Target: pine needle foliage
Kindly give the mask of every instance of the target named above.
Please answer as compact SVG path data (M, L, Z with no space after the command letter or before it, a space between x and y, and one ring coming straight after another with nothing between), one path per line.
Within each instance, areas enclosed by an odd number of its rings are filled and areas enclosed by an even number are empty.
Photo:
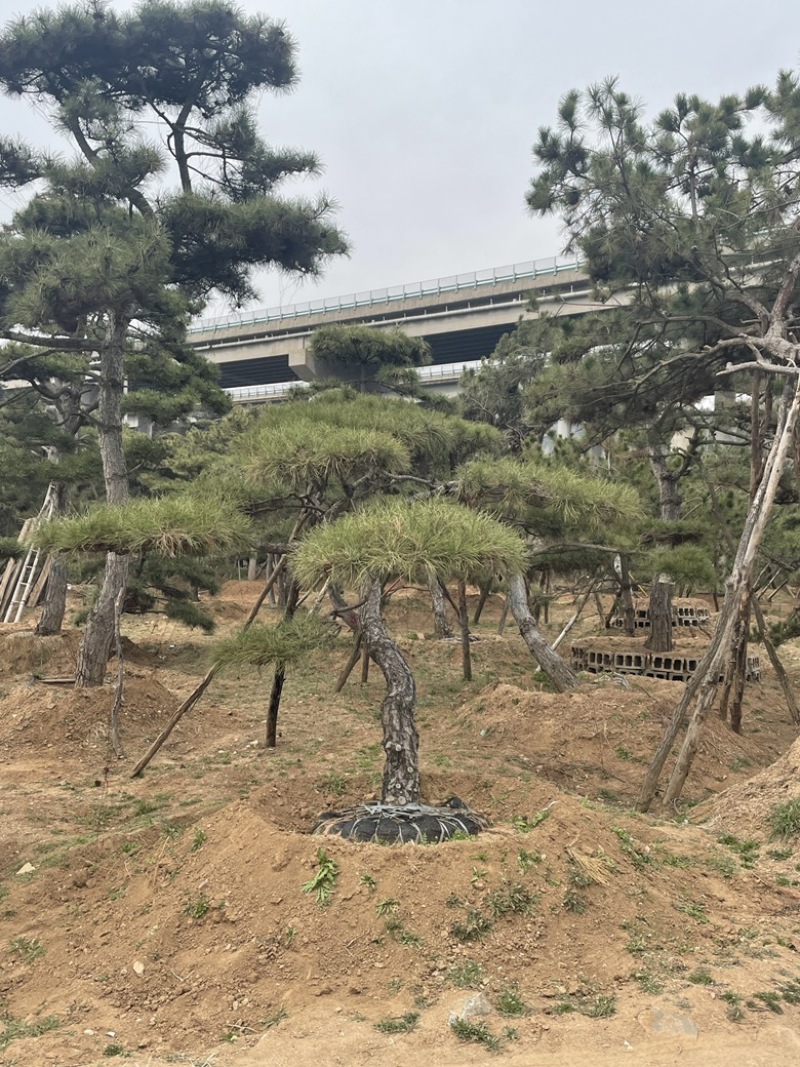
M262 484L278 481L302 489L309 485L326 485L333 478L350 483L377 470L399 474L410 469L410 456L407 448L390 434L379 430L341 428L300 418L296 423L264 428L253 442L253 450L244 465L249 480Z
M500 460L477 459L459 468L460 499L467 504L485 507L492 513L539 535L559 532L596 536L608 533L611 528L626 525L641 517L641 505L637 492L630 487L583 475L563 466L505 458Z
M476 580L493 574L524 570L527 565L526 548L517 534L485 513L440 499L412 502L395 498L344 516L334 523L317 527L302 542L292 557L292 569L302 584L309 586L329 576L336 584L364 590L376 581L397 577L412 582L427 583L437 577L444 581L456 579Z
M205 555L226 554L246 548L250 538L249 519L216 500L185 495L170 497L131 500L120 506L100 505L82 515L51 521L42 525L36 535L36 544L47 552L68 551L133 553L150 552L169 557L181 554Z
M262 668L280 662L290 665L304 661L311 653L332 643L338 631L331 623L314 614L302 612L289 619L283 619L274 626L255 624L245 630L239 630L215 645L212 651L213 661L220 667L240 670L245 669Z

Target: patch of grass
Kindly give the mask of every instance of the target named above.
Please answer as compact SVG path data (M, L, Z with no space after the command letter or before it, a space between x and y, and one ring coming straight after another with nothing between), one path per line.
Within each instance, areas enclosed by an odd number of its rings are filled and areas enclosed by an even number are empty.
M580 1007L581 1013L591 1018L606 1018L615 1014L616 1010L616 997L613 995L598 995L592 1002Z
M706 905L694 902L686 898L680 898L675 905L676 910L690 917L699 923L704 924L708 923L708 918L706 914Z
M538 811L531 816L514 816L511 821L512 827L521 833L528 833L543 823L550 815L550 809L546 808Z
M558 1001L553 1006L552 1010L553 1014L559 1015L572 1013L577 1011L576 1005L569 1001Z
M341 774L333 773L324 778L320 783L323 789L337 797L343 796L346 791L347 785L346 778Z
M40 1018L32 1022L28 1022L7 1017L0 1019L0 1051L4 1050L12 1041L23 1038L38 1037L59 1027L61 1022L57 1016L52 1015Z
M627 855L637 870L641 870L647 865L652 863L652 857L648 849L641 846L629 832L623 828L611 826L611 829L618 839L620 843L621 850Z
M202 828L198 828L194 835L191 846L191 851L195 852L200 850L206 841L207 840L207 836L205 832Z
M734 859L730 856L721 854L717 852L712 852L706 859L705 864L709 869L717 871L725 880L730 880L736 875L736 865Z
M534 893L519 883L504 881L499 888L487 897L486 903L495 918L505 914L512 913L530 915L539 901L539 894Z
M374 892L377 888L377 882L374 877L367 873L360 875L359 884L367 888L370 892Z
M800 797L775 806L770 811L770 823L773 837L785 838L800 835Z
M450 1026L452 1031L460 1041L482 1044L491 1051L499 1051L501 1047L501 1041L489 1028L485 1022L477 1022L458 1018L451 1021Z
M126 1056L127 1054L125 1047L121 1044L117 1043L110 1043L104 1047L102 1055L106 1057Z
M734 835L728 834L717 837L718 842L726 846L739 855L742 866L747 869L752 869L758 858L761 843L754 839L741 840Z
M384 916L388 914L393 914L397 912L399 908L399 901L393 898L387 898L376 903L376 914L380 917Z
M687 976L687 980L693 984L700 985L714 985L714 980L712 976L706 968L701 967Z
M16 955L22 958L25 963L32 963L44 956L45 952L44 946L40 939L34 938L28 938L20 936L10 940L10 950Z
M530 1010L527 1004L522 999L517 983L512 983L502 987L496 998L496 1005L499 1013L506 1016L522 1016L527 1014Z
M767 856L773 860L780 861L789 859L793 854L793 849L790 847L779 849L771 849L767 850Z
M321 848L317 850L317 870L312 879L302 885L303 892L316 894L316 902L321 907L327 906L331 900L339 870L337 864Z
M483 981L483 972L480 962L469 960L462 963L456 964L451 967L448 972L448 978L456 987L466 989L476 989L480 987Z
M266 1030L278 1026L282 1021L288 1017L288 1012L282 1007L272 1015L265 1018L260 1025Z
M196 899L188 901L183 909L183 914L193 919L198 920L204 918L211 908L211 903L205 894L201 892Z
M744 1013L741 1006L742 1002L742 997L738 994L729 990L727 990L720 994L720 999L726 1002L726 1015L729 1020L733 1022L740 1022L744 1017Z
M374 1024L374 1028L380 1032L389 1034L408 1033L414 1030L418 1025L420 1016L418 1012L411 1011L398 1018L388 1018L379 1022Z
M527 873L531 868L541 863L542 859L541 853L535 850L527 850L522 848L517 851L517 863L520 869L523 874Z
M476 909L469 909L463 922L457 922L451 925L450 932L453 937L462 942L482 941L484 935L491 929L492 921Z
M639 986L642 992L654 995L660 994L664 988L663 983L654 975L650 972L645 971L634 973L632 976Z
M783 1009L780 1003L780 994L772 991L761 991L753 994L752 1000L748 1003L747 1007L752 1007L751 1011L757 1009L757 1005L753 1004L754 1001L760 1001L771 1012L775 1014L783 1014Z
M800 1005L800 979L795 979L780 983L778 988L781 996L784 1001L792 1005Z

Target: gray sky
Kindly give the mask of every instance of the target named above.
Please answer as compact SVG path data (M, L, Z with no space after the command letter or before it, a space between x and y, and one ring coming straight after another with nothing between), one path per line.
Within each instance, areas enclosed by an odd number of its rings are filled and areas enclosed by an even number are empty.
M713 98L761 82L772 82L778 70L800 63L800 6L781 0L671 0L666 5L644 0L547 0L242 0L242 7L284 20L297 41L302 80L292 96L264 97L260 106L262 128L271 142L316 150L326 167L321 180L295 182L285 189L311 195L322 187L339 202L338 221L353 241L352 257L332 263L321 281L300 283L273 275L262 278L260 307L327 297L555 255L561 244L556 223L529 218L523 200L533 169L531 150L539 126L553 123L558 99L568 90L617 74L622 87L657 112L680 90ZM0 100L0 119L5 133L28 135L36 123L27 104ZM8 17L48 5L33 0L5 0L2 10ZM0 208L5 214L15 201L0 191Z

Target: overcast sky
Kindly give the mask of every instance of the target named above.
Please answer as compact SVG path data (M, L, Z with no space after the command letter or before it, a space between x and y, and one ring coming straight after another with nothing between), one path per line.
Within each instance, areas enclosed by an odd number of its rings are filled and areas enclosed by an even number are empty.
M618 74L621 86L656 112L682 90L714 98L758 82L772 82L779 68L796 68L800 59L800 5L783 0L675 0L662 4L640 0L546 0L243 0L242 7L283 20L297 41L301 80L292 96L264 97L259 108L263 129L272 143L313 149L326 166L322 179L295 183L288 189L309 195L322 188L339 202L338 220L354 245L350 258L332 263L319 283L300 283L274 276L263 277L261 307L327 297L551 256L561 250L557 225L527 216L523 198L533 171L531 148L539 127L553 122L558 99L567 91ZM25 103L0 100L0 117L4 133L28 135L38 121ZM8 17L48 5L31 0L5 0L1 8ZM6 214L17 201L0 191Z

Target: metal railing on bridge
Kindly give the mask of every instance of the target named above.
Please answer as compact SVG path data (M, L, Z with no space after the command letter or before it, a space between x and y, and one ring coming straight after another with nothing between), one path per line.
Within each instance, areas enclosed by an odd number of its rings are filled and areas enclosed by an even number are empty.
M284 398L293 388L307 388L309 383L302 380L293 380L286 382L234 387L229 387L224 390L234 402L242 403L262 401L266 402ZM460 378L463 371L480 367L482 360L467 361L433 365L417 368L420 381L434 383L450 380L454 381Z
M275 308L244 312L238 315L217 316L200 319L189 328L189 333L209 333L217 330L257 325L303 317L376 306L396 301L413 300L428 296L433 296L552 275L581 269L582 263L576 257L550 257L516 264L403 285L367 291L340 297L316 300Z

